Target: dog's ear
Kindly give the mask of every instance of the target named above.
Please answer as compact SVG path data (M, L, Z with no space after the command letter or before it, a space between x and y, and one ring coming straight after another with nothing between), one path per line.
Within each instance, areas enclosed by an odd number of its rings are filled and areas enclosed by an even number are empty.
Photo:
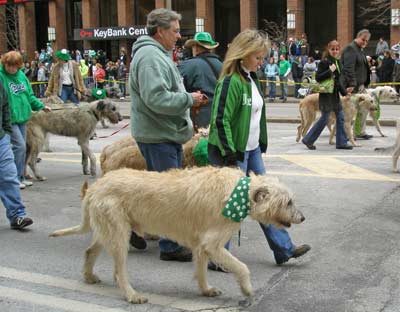
M365 96L363 95L359 95L359 101L365 101Z
M105 109L106 105L104 101L100 100L97 104L97 110L102 111Z
M264 200L269 194L269 192L267 188L265 187L261 187L257 189L253 192L252 200L257 203L258 203Z

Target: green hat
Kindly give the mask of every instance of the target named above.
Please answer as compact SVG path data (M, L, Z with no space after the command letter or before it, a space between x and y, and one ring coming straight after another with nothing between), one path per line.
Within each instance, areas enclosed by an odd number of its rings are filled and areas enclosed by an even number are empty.
M104 99L106 97L106 93L104 89L96 88L95 87L92 91L92 96L97 99Z
M58 59L65 61L69 61L71 58L71 57L67 49L60 49L62 50L58 50L55 54Z
M196 33L193 39L190 39L185 42L185 48L190 48L194 46L195 45L199 45L207 49L213 49L219 46L218 42L213 41L211 34L207 32L199 32L197 33Z

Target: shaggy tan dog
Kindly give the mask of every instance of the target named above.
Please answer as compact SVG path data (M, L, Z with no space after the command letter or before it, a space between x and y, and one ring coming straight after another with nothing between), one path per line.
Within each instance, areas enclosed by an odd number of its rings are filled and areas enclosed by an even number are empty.
M146 163L135 141L130 135L105 147L100 156L100 164L103 175L104 174L112 170L124 168L128 168L140 170L144 170L147 169ZM195 160L193 156L193 150L202 136L203 137L208 137L208 129L199 129L199 132L194 135L190 141L183 145L183 168L196 166Z
M392 156L392 164L393 164L392 168L393 172L398 173L399 171L399 169L397 167L397 163L400 156L400 119L398 119L396 124L397 128L397 134L396 141L394 146L394 150Z
M162 173L124 169L111 171L94 183L86 192L87 184L82 187L83 199L82 205L83 213L82 225L56 231L50 235L54 237L75 234L82 234L93 230L93 242L86 251L83 273L86 283L96 283L100 280L93 272L93 267L97 258L103 247L114 257L114 277L129 303L144 303L148 300L133 289L128 280L126 262L131 228L140 236L145 232L167 237L192 250L195 263L196 276L200 290L204 296L218 296L221 292L208 284L206 274L209 259L222 266L234 274L244 295L251 297L253 293L249 271L246 265L233 256L224 246L234 233L240 229L240 222L233 222L221 215L222 211L243 173L240 169L226 168L202 167L193 169L173 170ZM250 209L249 216L259 222L266 224L274 224L280 227L301 223L305 219L301 212L295 208L292 196L286 187L275 179L252 175L249 190Z
M41 112L34 114L27 124L27 146L26 161L37 180L45 180L45 177L42 176L37 169L36 162L38 155L41 151L46 137L48 133L72 137L76 137L81 148L82 152L82 159L83 173L86 174L96 175L96 159L89 147L89 140L95 130L96 125L100 118L107 118L114 124L119 122L122 118L117 105L110 101L100 100L78 108L74 108L62 110L58 110L47 113ZM88 166L88 157L90 160L90 172Z
M344 125L347 136L353 146L361 146L355 142L352 127L353 120L354 120L358 111L367 112L375 112L377 107L372 97L367 94L356 94L350 97L341 97L342 104L344 115ZM305 136L316 118L317 113L319 110L319 94L315 93L307 96L299 102L299 107L301 122L297 129L297 135L296 142L299 142L301 138ZM336 133L336 129L331 130L333 124L336 128L335 114L331 113L330 119L328 123L328 127L330 131L330 136L329 143L333 144L333 137ZM376 119L374 118L374 122L376 126Z

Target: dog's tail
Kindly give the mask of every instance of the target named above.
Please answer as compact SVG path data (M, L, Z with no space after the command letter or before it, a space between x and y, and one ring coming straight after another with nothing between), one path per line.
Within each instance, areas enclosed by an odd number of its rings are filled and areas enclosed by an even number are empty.
M83 204L82 207L83 207L82 224L80 225L55 231L48 236L52 237L56 237L69 235L80 234L84 234L90 231L91 230L90 223L90 217L87 205ZM89 182L85 181L82 186L80 194L82 201L86 195L86 194L88 187L88 183Z

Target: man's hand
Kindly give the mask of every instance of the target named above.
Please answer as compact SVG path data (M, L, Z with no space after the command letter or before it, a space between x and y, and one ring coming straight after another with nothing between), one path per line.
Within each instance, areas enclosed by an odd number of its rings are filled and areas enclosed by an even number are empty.
M350 87L346 88L346 90L349 96L350 95L351 95L354 89L354 87Z
M43 111L47 112L51 112L52 110L52 108L48 106L44 106Z

